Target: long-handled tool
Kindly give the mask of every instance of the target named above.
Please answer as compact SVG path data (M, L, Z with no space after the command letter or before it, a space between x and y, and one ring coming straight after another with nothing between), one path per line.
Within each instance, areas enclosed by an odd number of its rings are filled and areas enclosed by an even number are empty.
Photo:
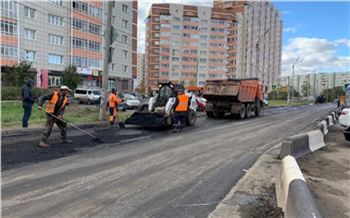
M73 124L70 123L62 119L60 119L56 116L50 113L45 112L47 113L45 114L48 114L53 117L69 125L82 132L88 135L93 138L93 140L97 142L102 143L104 142L104 140L97 137L82 129Z
M119 128L125 128L125 124L124 123L121 119L120 113L122 112L116 112L118 113L118 117L119 123L118 122Z

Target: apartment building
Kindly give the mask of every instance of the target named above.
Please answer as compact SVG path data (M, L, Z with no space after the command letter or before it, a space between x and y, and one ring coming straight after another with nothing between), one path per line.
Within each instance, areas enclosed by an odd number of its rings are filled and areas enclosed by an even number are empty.
M189 6L177 4L153 4L146 21L146 85L148 90L157 89L157 83L162 82L171 81L175 83L182 83L185 85L190 85L203 86L206 79L213 78L225 78L227 70L226 66L227 46L227 40L228 36L227 27L228 25L232 26L235 19L235 15L226 13L225 9L216 9L209 7L205 7Z
M140 85L144 86L145 84L145 78L146 80L145 75L146 75L145 72L145 54L143 53L138 53L137 56L137 83Z
M153 4L146 22L146 83L149 88L155 89L158 82L165 80L182 83L186 85L192 84L198 86L203 86L206 79L223 78L237 78L258 77L265 87L266 92L270 84L276 83L280 75L281 66L282 32L282 23L280 13L270 2L214 1L214 7L202 7L173 4Z
M1 66L8 66L16 65L23 60L31 62L34 72L38 72L42 79L40 87L53 87L62 85L62 72L67 66L72 65L77 67L77 72L82 76L81 85L91 87L101 87L102 83L103 55L103 33L105 29L104 16L107 5L105 1L73 1L50 0L41 2L35 1L1 1ZM132 91L133 74L136 78L136 60L132 57L136 57L137 15L137 2L124 2L114 1L112 12L113 16L112 25L120 35L111 45L111 54L109 76L109 86L114 87L119 87L124 90Z
M308 96L317 96L323 93L325 89L332 89L336 87L341 87L345 84L350 82L350 72L343 72L323 73L319 73L313 72L306 74L298 74L294 75L294 83L292 77L293 76L282 76L280 80L280 86L283 87L289 86L294 88L294 90L298 92L302 95L303 86L309 87L308 92L309 90Z
M231 54L231 61L228 62L228 67L236 77L244 78L249 77L257 77L265 86L266 91L271 84L276 84L281 72L282 42L282 36L283 24L281 18L281 13L277 10L273 4L268 1L230 1L214 0L213 5L214 8L222 8L227 10L232 13L241 15L243 19L237 21L236 25L237 29L232 29L231 33L233 41L243 40L242 48L236 47L234 43L229 49ZM235 62L235 56L240 58Z

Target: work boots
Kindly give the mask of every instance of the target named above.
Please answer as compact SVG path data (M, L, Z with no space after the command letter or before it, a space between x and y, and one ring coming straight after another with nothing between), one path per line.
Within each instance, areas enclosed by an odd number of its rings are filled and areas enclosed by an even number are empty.
M42 141L41 140L38 146L39 147L43 148L47 148L50 147L46 142Z
M60 141L62 142L61 143L63 144L67 144L73 142L71 140L65 139Z

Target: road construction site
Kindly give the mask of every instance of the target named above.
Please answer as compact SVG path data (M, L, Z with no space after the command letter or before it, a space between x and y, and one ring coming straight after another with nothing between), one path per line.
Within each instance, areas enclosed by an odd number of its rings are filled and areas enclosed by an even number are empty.
M156 130L127 125L125 129L110 127L108 123L96 123L77 126L103 139L105 143L96 143L80 131L70 127L67 132L73 144L59 144L59 131L55 128L50 138L51 147L45 150L36 147L44 128L2 130L2 217L160 217L284 217L283 210L277 205L275 183L281 167L281 161L278 157L283 141L294 135L315 129L318 124L335 109L335 104L323 104L292 107L266 108L262 117L252 117L243 120L234 118L208 118L204 112L197 113L196 125L187 127L180 133L172 133L170 129ZM349 217L349 210L349 150L350 144L343 138L342 129L335 121L325 138L326 146L297 160L319 210L323 217Z

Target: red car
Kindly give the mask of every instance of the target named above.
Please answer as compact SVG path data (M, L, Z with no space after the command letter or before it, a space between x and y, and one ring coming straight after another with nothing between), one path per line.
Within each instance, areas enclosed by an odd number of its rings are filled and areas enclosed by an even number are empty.
M206 99L201 97L197 97L196 99L197 107L197 111L205 111L206 107L206 101L207 101Z

